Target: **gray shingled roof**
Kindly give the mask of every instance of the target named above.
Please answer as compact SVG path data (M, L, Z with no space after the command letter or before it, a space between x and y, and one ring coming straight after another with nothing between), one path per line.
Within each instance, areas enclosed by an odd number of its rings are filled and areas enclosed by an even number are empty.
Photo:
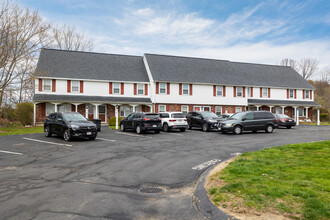
M35 94L33 98L34 102L48 102L46 101L52 102L50 101L57 102L55 101L62 102L87 102L91 103L95 102L112 103L142 103L151 104L151 102L150 98L141 98L125 97L121 97L101 96L96 96L76 95L64 95L44 94Z
M36 76L67 78L90 79L98 80L121 81L150 82L144 65L142 56L136 56L120 55L86 52L73 51L49 49L42 49L40 55L36 71Z
M314 101L303 101L285 100L277 100L259 99L248 99L248 105L277 105L294 106L321 106L321 105Z
M275 87L290 88L313 89L315 88L311 85L296 72L292 68L284 66L247 63L234 62L223 60L208 59L200 58L185 57L150 54L145 54L150 70L155 81L174 82L180 82L201 83L225 85L239 85L258 86Z

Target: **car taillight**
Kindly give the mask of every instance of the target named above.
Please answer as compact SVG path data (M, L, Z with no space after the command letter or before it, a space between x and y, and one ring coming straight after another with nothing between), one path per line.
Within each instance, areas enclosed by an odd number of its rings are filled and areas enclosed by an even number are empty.
M149 118L144 118L144 121L149 121L151 119Z
M175 122L177 120L173 119L168 120L171 122Z
M184 119L184 121L187 121L187 119Z
M278 121L275 117L275 123L279 122Z
M285 122L287 120L283 119L280 119L281 122Z

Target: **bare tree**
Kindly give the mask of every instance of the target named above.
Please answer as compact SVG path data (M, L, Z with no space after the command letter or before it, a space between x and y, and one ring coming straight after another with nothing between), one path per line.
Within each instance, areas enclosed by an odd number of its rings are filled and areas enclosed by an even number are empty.
M52 27L52 31L53 45L51 45L52 48L56 48L65 50L84 51L91 51L95 48L93 42L88 39L84 33L81 33L77 32L75 26L62 25L62 26L57 25Z
M307 80L311 78L317 72L319 63L317 59L313 58L304 58L302 59L298 62L294 60L286 58L287 59L283 59L280 63L280 65L286 66L290 66L291 67L300 74L303 78Z

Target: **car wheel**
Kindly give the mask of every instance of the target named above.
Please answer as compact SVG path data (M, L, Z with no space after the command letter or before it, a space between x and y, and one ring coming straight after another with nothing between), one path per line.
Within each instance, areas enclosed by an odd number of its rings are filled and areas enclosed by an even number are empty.
M164 132L168 132L170 130L168 124L166 122L163 126L163 130Z
M238 135L242 133L242 129L241 126L235 126L233 130L234 134Z
M137 134L141 134L142 132L142 130L141 125L137 125L136 128L136 132Z
M181 133L182 132L185 132L187 130L184 128L180 128Z
M121 124L120 127L120 129L122 132L125 131L125 128L123 124Z
M265 130L267 134L268 133L272 133L273 131L273 126L271 125L267 125Z
M188 123L188 130L191 130L192 128L192 127L191 123Z
M64 140L66 141L70 141L71 139L71 135L69 130L65 130L63 136Z
M202 130L205 132L209 131L209 128L207 124L205 123L203 123L202 126Z
M46 126L44 129L44 133L46 137L51 137L52 135L52 133L50 131L49 126Z
M253 133L257 133L257 130L253 130Z
M286 125L287 129L291 129L292 126L287 126Z
M155 134L159 134L160 132L160 130L155 130L154 132Z

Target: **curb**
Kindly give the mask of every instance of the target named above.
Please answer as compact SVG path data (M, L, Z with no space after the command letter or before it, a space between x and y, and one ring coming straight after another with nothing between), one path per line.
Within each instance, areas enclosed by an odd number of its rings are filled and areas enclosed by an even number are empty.
M205 170L201 175L197 181L196 184L195 190L193 194L193 202L198 210L207 218L210 219L217 219L217 220L221 219L239 220L233 216L231 216L222 211L211 202L204 187L206 177L207 177L209 173L213 168L219 164L219 163L217 163L210 167Z

